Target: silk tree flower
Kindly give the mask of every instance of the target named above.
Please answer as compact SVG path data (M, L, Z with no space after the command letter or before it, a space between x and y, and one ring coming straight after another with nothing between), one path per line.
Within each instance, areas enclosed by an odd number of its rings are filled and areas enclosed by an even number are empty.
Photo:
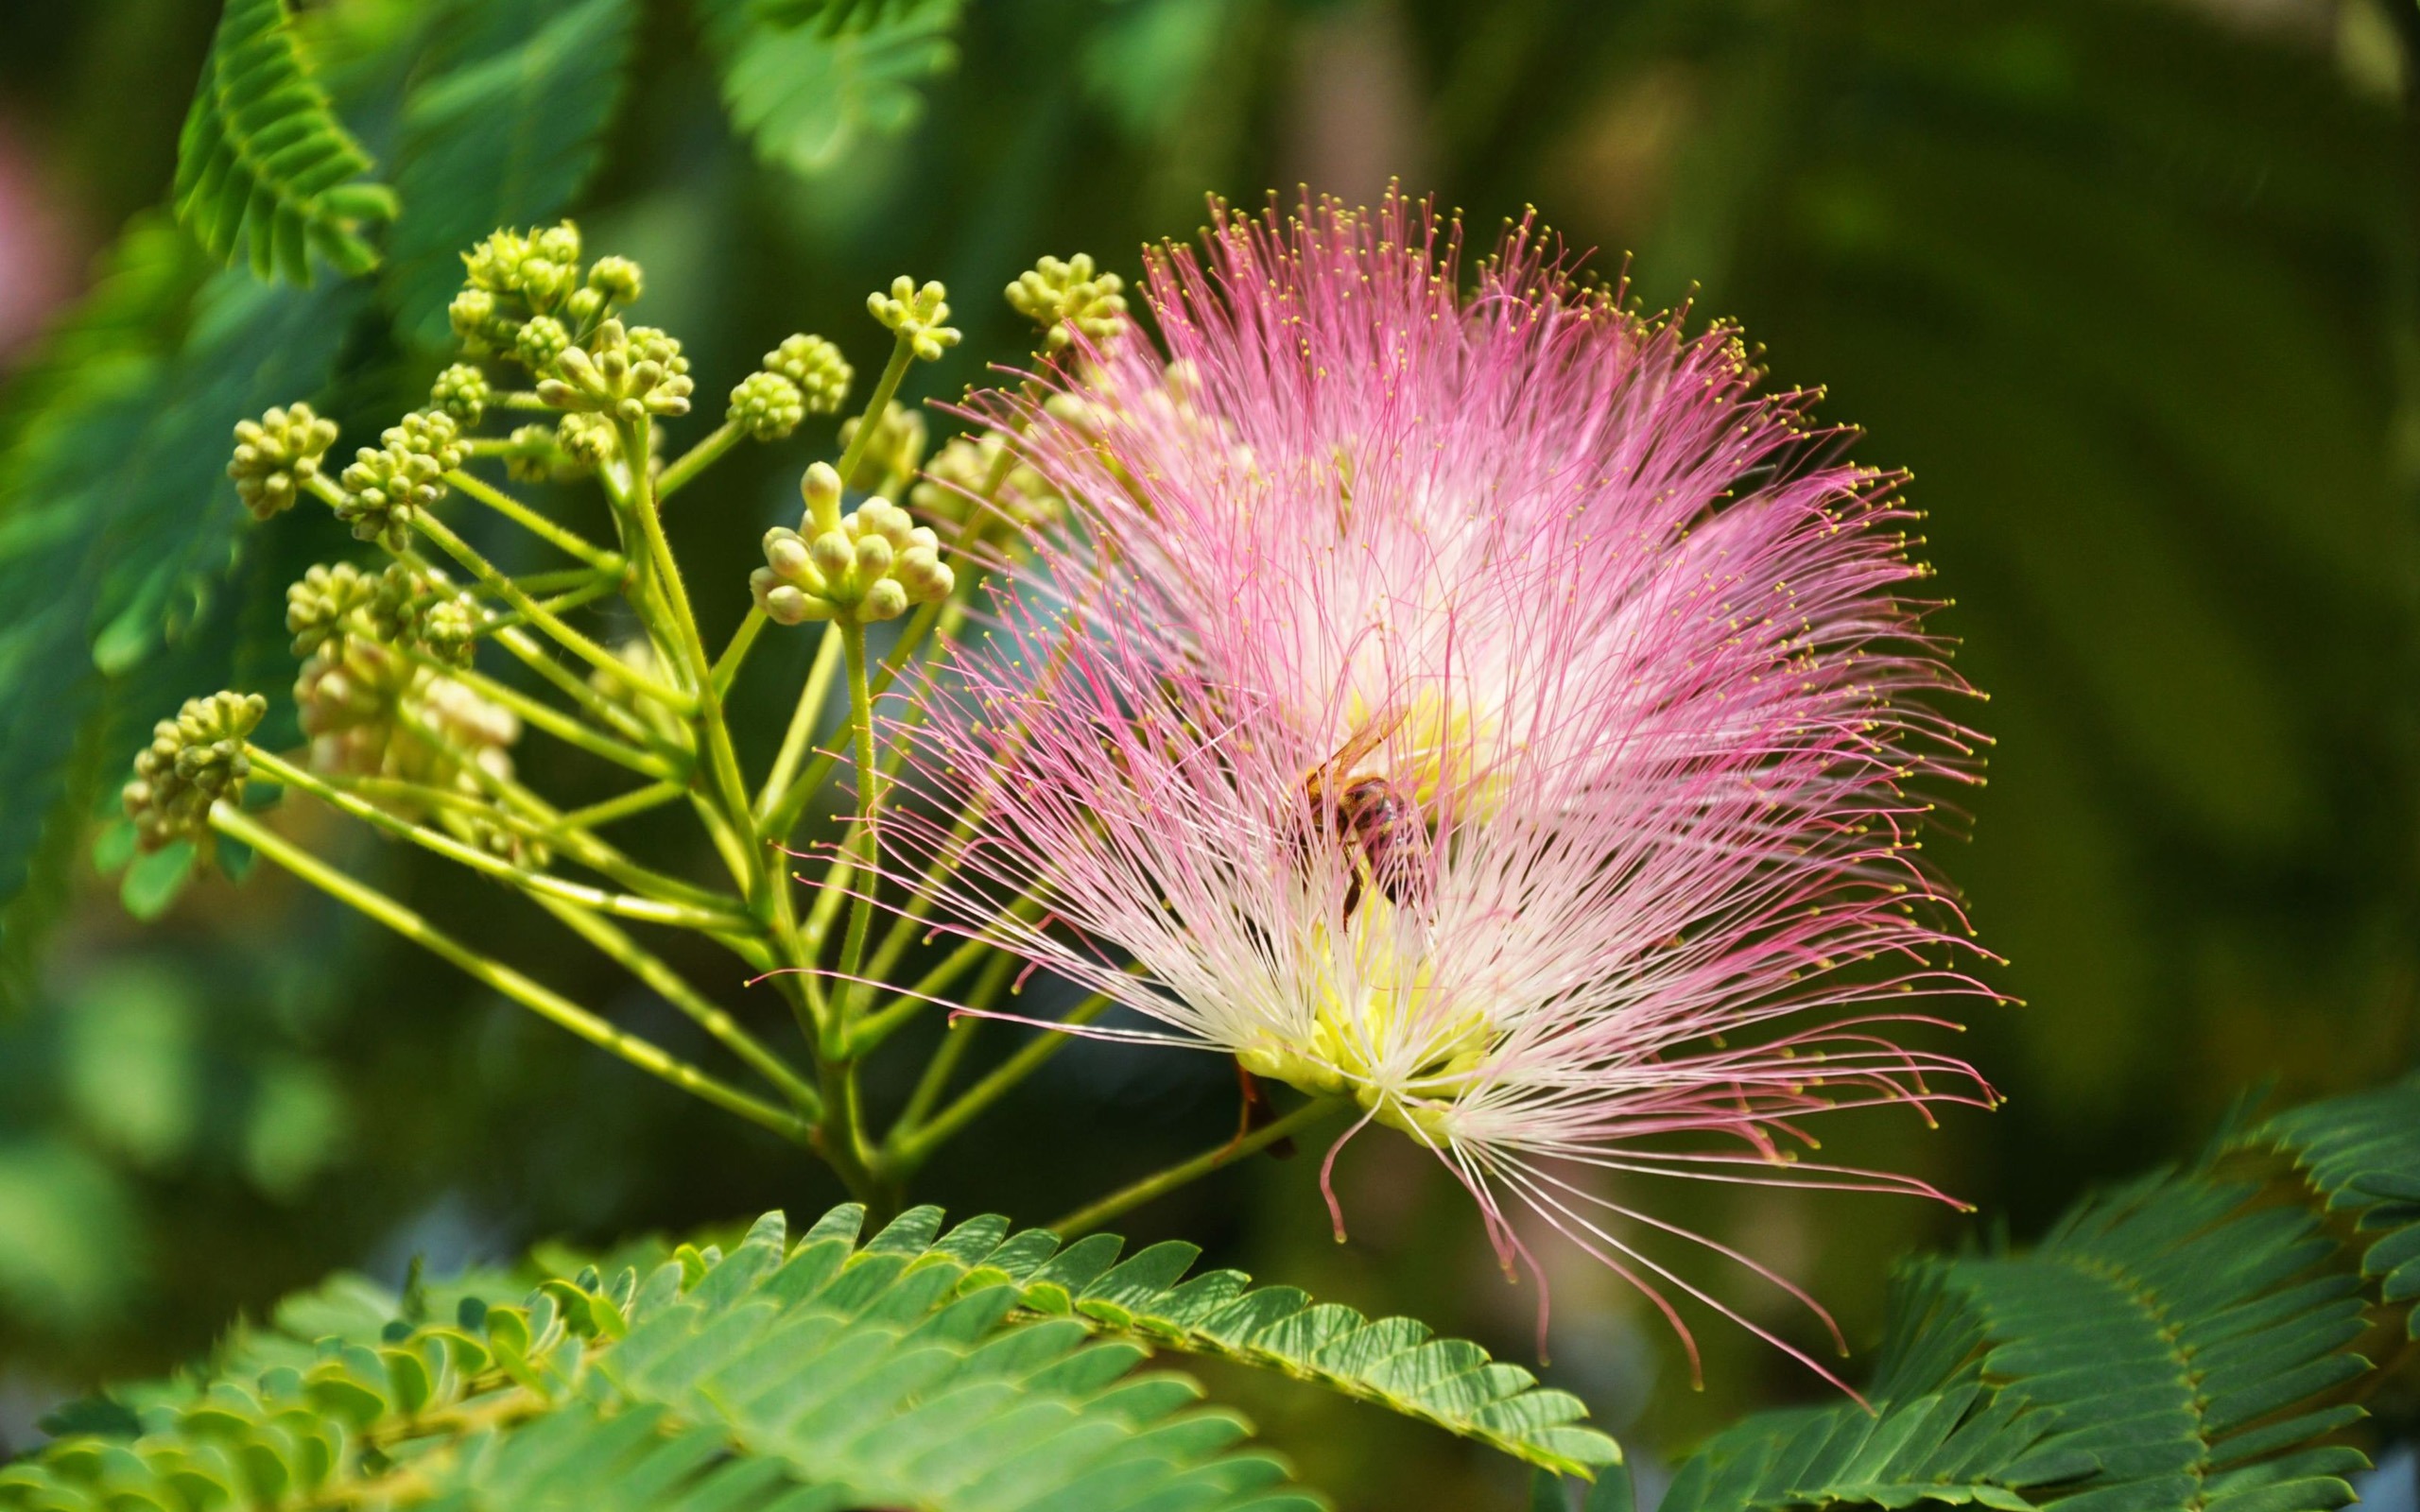
M1756 1263L1599 1191L1596 1172L1942 1195L1923 1181L1803 1160L1805 1114L1857 1105L1995 1102L1971 1067L1896 1040L1907 1024L1944 1022L1904 994L1989 995L1952 961L1964 923L1914 850L1929 804L1917 787L1971 776L1971 738L1932 706L1965 691L1923 629L1894 479L1836 460L1841 437L1809 429L1804 395L1763 395L1736 333L1640 317L1572 275L1528 225L1511 230L1463 296L1458 232L1399 199L1373 215L1320 204L1290 222L1219 215L1201 254L1172 247L1150 258L1147 296L1167 348L1083 342L1036 382L975 401L1067 503L997 601L996 628L923 686L902 729L936 805L885 819L890 862L947 920L1141 1013L1150 1026L1073 1032L1229 1052L1251 1073L1341 1098L1435 1153L1475 1194L1507 1273L1529 1258L1507 1204L1526 1206L1646 1292L1688 1340L1662 1285L1729 1310L1651 1253L1645 1230L1693 1239L1814 1303Z

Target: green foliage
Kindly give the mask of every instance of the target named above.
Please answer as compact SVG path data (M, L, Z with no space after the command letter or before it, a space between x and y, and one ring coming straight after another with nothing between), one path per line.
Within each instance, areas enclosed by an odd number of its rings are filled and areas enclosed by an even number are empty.
M1496 1361L1470 1341L1440 1337L1418 1320L1397 1316L1373 1321L1353 1308L1316 1301L1293 1286L1253 1288L1245 1273L1224 1268L1184 1279L1200 1247L1178 1241L1155 1245L1118 1263L1121 1240L1096 1234L1052 1255L1046 1234L1029 1230L988 1262L1020 1282L1026 1307L1041 1314L1073 1316L1093 1329L1162 1348L1227 1358L1283 1372L1424 1420L1546 1469L1580 1475L1620 1461L1619 1446L1602 1433L1579 1425L1587 1408L1567 1392L1540 1388L1529 1370Z
M916 86L953 68L959 56L954 39L963 0L912 0L814 6L752 4L749 0L702 0L707 33L722 59L722 94L734 124L750 138L763 162L809 176L834 166L868 137L904 132L922 117L925 103Z
M454 6L440 26L425 77L415 83L406 99L397 160L397 187L410 212L398 222L391 243L389 285L399 329L420 346L440 347L450 337L445 306L462 284L461 250L498 227L542 223L558 215L596 168L604 131L621 96L638 11L634 0L493 0Z
M369 158L337 118L327 95L307 71L284 0L228 0L182 134L174 196L177 215L205 247L225 261L247 255L256 277L308 284L313 252L349 275L374 267L377 254L359 232L363 222L393 219L397 207L394 194L383 185L356 180L372 166Z
M262 1506L299 1497L320 1502L401 1500L465 1507L920 1507L950 1512L1027 1508L1315 1509L1271 1457L1236 1448L1248 1430L1235 1416L1194 1406L1199 1389L1184 1378L1133 1370L1147 1351L1130 1343L1095 1341L1077 1320L1030 1317L994 1253L1032 1254L998 1219L977 1219L938 1238L939 1211L916 1209L860 1246L861 1209L830 1212L792 1246L778 1214L760 1221L730 1254L683 1246L649 1269L548 1277L510 1305L482 1296L500 1277L391 1299L351 1280L286 1304L273 1329L238 1334L211 1378L130 1394L139 1434L75 1433L0 1476L0 1507ZM81 1421L109 1425L111 1414L86 1409Z
M2408 1304L2420 1274L2407 1271L2420 1192L2420 1077L2375 1092L2317 1104L2256 1126L2199 1168L2156 1176L2081 1203L2033 1251L1914 1262L1898 1276L1870 1414L1853 1403L1759 1414L1715 1436L1688 1463L1665 1503L1669 1512L1857 1503L1903 1507L1922 1500L2020 1510L2051 1503L2085 1510L2216 1507L2235 1512L2324 1512L2354 1499L2344 1477L2368 1462L2336 1436L2364 1415L2345 1395L2373 1366L2362 1352L2377 1308ZM2308 1178L2264 1174L2249 1155L2273 1150L2292 1159ZM2358 1213L2350 1232L2325 1224L2325 1212Z

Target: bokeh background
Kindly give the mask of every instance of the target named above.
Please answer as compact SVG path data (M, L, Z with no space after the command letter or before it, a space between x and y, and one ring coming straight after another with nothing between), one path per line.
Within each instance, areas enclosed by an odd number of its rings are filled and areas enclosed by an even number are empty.
M1911 470L1962 671L1992 696L1967 715L1996 741L1965 837L1933 843L2021 1006L1978 1013L1962 1045L2012 1100L1931 1132L1901 1114L1834 1126L1829 1150L1913 1167L1980 1206L1977 1218L1879 1199L1711 1192L1658 1199L1806 1280L1869 1342L1893 1256L2001 1228L2021 1239L2085 1186L2189 1153L2247 1090L2290 1098L2377 1081L2411 1064L2420 978L2420 781L2412 694L2420 631L2420 121L2410 105L2420 17L2408 0L973 0L854 80L862 107L766 145L735 132L691 9L645 5L622 93L602 78L561 107L611 112L602 152L573 203L592 246L648 265L648 317L687 338L709 391L793 328L831 335L868 370L885 349L861 297L900 270L948 281L970 339L916 382L946 398L1021 346L995 291L1039 253L1087 249L1131 276L1145 239L1191 233L1209 190L1252 202L1274 185L1371 199L1393 178L1461 210L1477 239L1530 204L1648 306L1741 320L1779 384L1824 386L1823 415L1863 426L1862 459ZM342 1265L383 1275L512 1254L545 1235L591 1242L837 1201L834 1185L790 1152L593 1053L275 875L166 890L96 871L81 826L48 825L0 936L0 1449L35 1442L43 1411L98 1382L194 1358L231 1319ZM0 368L28 363L128 219L160 201L216 6L208 0L0 5ZM1461 1193L1404 1143L1367 1139L1340 1173L1355 1243L1331 1245L1307 1160L1259 1160L1132 1216L1130 1232L1203 1241L1217 1259L1530 1356L1531 1297L1495 1276ZM1218 1136L1234 1118L1233 1080L1216 1062L1075 1048L935 1170L922 1195L1034 1220ZM1701 1392L1650 1310L1582 1263L1558 1271L1551 1380L1582 1393L1648 1467L1745 1408L1822 1389L1782 1356L1714 1323ZM1272 1440L1352 1507L1517 1505L1521 1477L1451 1439L1280 1383L1221 1375ZM494 893L420 857L322 825L314 836L430 913L677 1044L683 1021L543 938ZM296 514L252 545L195 619L264 690L291 677L275 645L276 590L300 563L350 549L333 524ZM49 792L4 753L72 713L25 647L50 603L37 585L0 603L0 809L21 833ZM735 586L805 455L742 454L683 545ZM409 331L348 336L332 405L366 434L435 369ZM310 9L336 68L412 8L341 0ZM72 761L112 774L168 697L131 725L86 724ZM806 652L786 644L745 717L769 742ZM382 157L400 129L373 79L350 120ZM38 392L31 379L0 397L0 441ZM0 557L23 548L19 501L0 501ZM710 640L745 607L737 589L708 610ZM235 412L196 421L214 450Z

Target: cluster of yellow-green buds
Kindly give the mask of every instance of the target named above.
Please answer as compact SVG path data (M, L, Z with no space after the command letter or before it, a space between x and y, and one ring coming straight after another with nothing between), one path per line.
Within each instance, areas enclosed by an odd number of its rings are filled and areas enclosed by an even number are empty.
M977 437L961 435L951 438L931 460L909 494L909 501L923 515L959 522L985 505L1022 530L1058 518L1065 500L1048 480L1011 451L1008 438L995 430Z
M751 575L751 588L756 603L773 621L785 625L831 620L862 624L897 618L911 605L945 599L955 587L953 571L940 559L938 538L929 527L916 525L907 511L878 496L868 498L844 519L840 512L842 490L838 473L827 463L810 465L800 486L805 506L804 533L778 526L764 537L767 564Z
M618 319L602 321L586 345L565 345L550 359L550 374L538 380L539 399L558 409L607 417L620 423L636 423L651 416L669 417L687 414L694 387L678 340L652 327L624 328Z
M211 837L208 816L211 805L221 798L239 803L250 766L243 744L266 713L267 702L261 696L224 692L186 700L176 718L157 722L152 742L134 758L134 776L121 792L125 811L135 826L140 848L153 851L180 838L206 847Z
M845 402L854 379L854 370L835 343L814 335L795 334L784 339L776 349L764 354L763 369L788 379L799 390L809 414L835 414Z
M405 549L416 513L432 507L449 491L443 474L460 466L467 454L456 418L441 409L416 411L382 433L380 448L362 448L338 478L341 496L335 506L337 516L350 526L356 540L380 541L395 551Z
M320 472L322 457L337 438L337 427L333 421L318 416L306 403L268 409L258 421L245 420L234 427L236 445L227 471L249 512L264 521L290 507Z
M492 387L484 371L474 364L457 363L444 369L432 386L429 407L446 413L464 427L476 426L484 417L486 407L492 397Z
M1046 255L1005 289L1011 307L1034 321L1044 334L1045 351L1055 353L1069 346L1076 332L1098 345L1109 344L1130 329L1122 280L1113 272L1098 271L1090 254L1079 253L1065 260Z
M928 281L920 287L908 276L895 278L888 294L877 292L868 296L868 308L879 322L908 342L915 356L925 361L938 361L944 352L959 343L961 332L944 324L950 312L943 284Z
M498 231L465 255L466 285L448 309L451 324L472 356L503 353L537 369L544 363L528 361L530 353L546 354L549 345L577 340L613 312L638 300L644 284L638 265L622 257L602 257L581 273L581 240L576 225L566 220L556 226L524 232Z
M873 492L888 494L908 485L923 462L928 442L928 426L922 411L891 400L875 421L873 433L866 440L856 471L850 481ZM858 416L843 422L838 438L844 451L856 450L863 418Z
M457 666L469 664L479 626L479 613L467 596L448 586L431 580L406 563L396 562L374 574L351 564L313 565L287 592L286 626L296 656L307 658L328 643L358 633L382 644L421 649L436 660Z

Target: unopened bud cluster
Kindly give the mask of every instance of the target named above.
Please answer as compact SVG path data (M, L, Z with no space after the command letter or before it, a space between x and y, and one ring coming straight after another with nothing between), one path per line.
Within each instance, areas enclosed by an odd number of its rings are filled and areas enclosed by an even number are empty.
M1090 254L1079 253L1066 261L1046 255L1005 289L1011 307L1033 321L1044 332L1045 351L1054 352L1063 350L1078 333L1097 345L1107 345L1129 330L1123 281L1115 273L1098 271Z
M805 401L797 385L782 374L766 369L752 373L731 391L728 421L758 441L777 440L788 436L806 416Z
M795 334L784 339L776 349L764 354L763 369L788 379L799 389L809 414L836 414L845 401L854 379L854 370L835 343L814 335Z
M211 804L223 798L239 803L250 766L243 744L267 712L263 696L224 692L186 700L176 718L159 721L151 743L134 758L134 777L122 790L125 812L135 825L140 847L153 851L180 838L204 843L210 836L208 816Z
M931 528L916 525L907 511L880 497L869 498L844 519L839 515L840 479L833 468L819 462L810 467L802 484L807 535L780 526L767 533L764 543L768 565L751 575L751 587L756 603L772 620L785 625L829 620L866 623L897 618L912 604L931 603L946 597L954 588L954 574L940 558L938 540Z
M996 431L978 437L954 436L933 458L909 494L910 503L920 511L934 518L961 521L987 508L1022 529L1051 522L1063 510L1065 500L1049 481L1009 450L1008 439Z
M943 284L928 281L920 287L908 276L896 277L888 295L878 292L868 296L868 309L882 324L908 342L917 358L934 362L962 338L959 331L944 324L950 312Z
M436 659L456 665L468 664L479 626L479 613L467 597L450 587L431 580L406 563L396 562L378 573L368 573L350 563L313 566L288 589L286 625L296 656L308 657L332 640L357 635L390 646L420 649Z
M338 435L335 422L318 416L307 404L269 408L258 421L245 420L233 427L236 444L227 471L249 512L264 521L290 507L311 480L318 476L322 458Z
M442 474L460 466L466 454L458 421L443 410L416 411L381 434L382 447L360 449L354 461L338 477L342 496L334 508L358 540L378 541L400 551L407 544L409 530L417 512L431 507L448 492Z
M607 417L620 423L634 424L650 417L686 415L694 384L688 376L689 364L676 339L651 326L625 329L617 319L603 320L586 346L565 345L550 360L553 376L543 377L536 386L539 398L555 408Z
M492 387L486 374L476 365L458 363L444 369L433 385L428 407L447 414L466 429L479 424L492 396Z
M594 328L601 319L639 298L644 282L637 265L622 257L602 257L581 273L581 240L575 223L568 221L525 232L499 230L465 255L466 285L448 310L451 323L471 355L503 354L524 362L525 344L542 349L550 338L567 345ZM544 321L539 333L531 336L527 329Z

